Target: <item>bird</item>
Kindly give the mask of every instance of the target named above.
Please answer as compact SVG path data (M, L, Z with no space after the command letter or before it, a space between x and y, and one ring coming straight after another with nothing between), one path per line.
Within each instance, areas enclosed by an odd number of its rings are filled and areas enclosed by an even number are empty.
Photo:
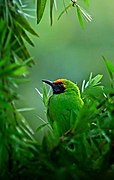
M54 81L47 80L43 79L42 81L47 84L50 85L53 91L52 95L49 98L47 102L47 107L46 105L47 110L46 115L47 113L47 118L53 130L55 130L58 135L58 136L62 136L65 133L70 129L72 128L76 121L78 114L84 103L81 97L80 91L78 86L76 84L69 80L65 79L58 79Z

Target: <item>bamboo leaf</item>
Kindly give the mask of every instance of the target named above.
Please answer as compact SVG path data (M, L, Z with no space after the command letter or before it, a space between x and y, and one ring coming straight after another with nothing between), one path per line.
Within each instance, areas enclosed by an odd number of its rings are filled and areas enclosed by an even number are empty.
M7 48L9 46L12 34L11 30L9 30L9 32L7 36L6 42L5 43L4 48Z
M35 89L42 99L43 99L43 94L38 90L40 89L36 88Z
M38 132L42 129L49 124L48 121L47 123L40 125L36 130L36 132Z
M32 111L36 108L21 108L16 110L19 112L23 112Z
M102 80L103 75L98 74L97 76L96 76L92 79L91 79L89 84L93 86L99 85L101 78Z
M41 20L44 13L45 8L47 0L37 0L37 23L38 25Z
M108 71L111 79L113 79L114 67L114 65L109 62L109 60L107 60L103 55L102 57L104 61Z
M12 63L14 64L12 64L8 66L6 66L4 70L0 71L0 77L3 77L15 75L26 75L28 72L26 68L26 66L19 65Z
M20 32L18 32L21 36L22 34L22 36L30 45L34 47L34 45L30 38L29 37L23 29L18 27L17 30Z
M79 7L77 5L77 13L80 24L82 28L84 28L84 24L82 14Z
M67 10L73 5L70 4L66 7L65 8L60 14L58 18L58 21L64 13L68 11Z
M43 101L45 106L47 106L48 95L45 83L43 83Z
M0 46L2 46L4 42L6 36L7 30L5 27L6 25L7 24L2 21L4 20L1 20L0 23L0 35L1 33L0 38Z
M19 66L21 67L14 68L13 72L10 74L18 76L20 75L24 75L28 74L28 72L26 68L26 66Z
M21 36L18 36L18 31L15 31L15 38L14 35L12 35L12 39L14 39L14 42L12 44L12 49L14 53L13 54L13 55L18 57L25 62L26 61L28 61L28 65L31 66L34 62L27 49Z
M100 83L100 81L102 78L104 76L99 74L93 78L92 77L88 79L90 80L86 83L85 88L89 87L93 87L99 85Z
M99 95L103 94L103 86L101 84L101 82L100 82L103 76L99 74L93 78L92 77L92 73L91 73L88 81L87 82L86 84L85 80L82 85L83 86L82 89L82 95L84 99L87 95L88 96L90 97L90 96L98 98Z
M27 31L33 35L38 36L38 35L30 25L26 19L22 14L18 13L17 13L14 11L12 11L12 14L14 22L16 21L22 28L23 29L27 30Z
M3 100L0 98L0 109L4 109L4 108L12 110L11 106L8 102Z
M54 0L54 6L57 11L57 5L56 0Z
M50 0L50 18L51 24L52 26L53 20L53 14L52 13L54 4L54 0Z
M63 0L63 5L66 10L66 5L65 0ZM66 12L67 14L67 9Z
M0 134L0 169L5 167L6 162L7 164L8 158L8 149L5 141L2 134Z
M84 10L82 8L82 6L81 8L78 4L77 6L80 10L83 16L87 22L91 22L92 21L92 17Z

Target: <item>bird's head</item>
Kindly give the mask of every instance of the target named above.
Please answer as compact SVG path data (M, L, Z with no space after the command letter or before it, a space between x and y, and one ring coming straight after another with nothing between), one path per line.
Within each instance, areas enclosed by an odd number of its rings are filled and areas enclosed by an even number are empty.
M65 79L58 79L54 81L46 80L42 80L42 81L51 86L53 90L53 94L58 94L66 92L74 92L78 95L80 96L80 92L78 86L74 83L69 80Z

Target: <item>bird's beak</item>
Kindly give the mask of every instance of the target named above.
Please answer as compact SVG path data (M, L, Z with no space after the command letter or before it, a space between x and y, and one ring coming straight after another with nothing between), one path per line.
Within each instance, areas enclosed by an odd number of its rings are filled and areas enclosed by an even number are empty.
M44 82L52 87L53 87L53 82L49 80L42 80L42 82Z

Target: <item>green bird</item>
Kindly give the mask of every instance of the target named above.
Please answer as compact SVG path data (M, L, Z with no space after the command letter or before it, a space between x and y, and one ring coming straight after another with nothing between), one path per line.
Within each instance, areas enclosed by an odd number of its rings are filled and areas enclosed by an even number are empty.
M75 123L80 109L81 109L83 105L83 101L81 98L80 91L77 85L69 80L65 79L58 79L58 80L51 82L53 81L45 80L41 80L52 87L53 93L49 98L47 104L47 117L53 129L57 129L55 130L57 131L59 136L65 135L64 134L64 133L71 129Z

